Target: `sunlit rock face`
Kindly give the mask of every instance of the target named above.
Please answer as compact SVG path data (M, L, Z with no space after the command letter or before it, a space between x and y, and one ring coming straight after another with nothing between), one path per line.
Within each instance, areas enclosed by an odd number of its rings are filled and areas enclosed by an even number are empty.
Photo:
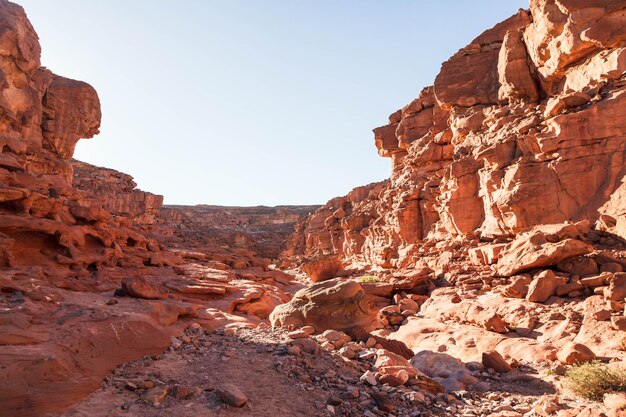
M384 268L395 268L413 265L436 244L439 251L455 242L506 240L518 233L538 225L585 220L596 221L601 217L612 232L626 237L625 203L626 105L626 4L622 1L602 1L532 0L528 11L522 10L482 34L444 63L432 87L425 88L414 101L391 115L388 125L373 129L379 155L392 158L393 166L389 181L358 188L345 197L335 198L299 225L300 235L295 235L286 254L295 258L339 254L347 265L372 265Z
M164 198L138 190L130 175L72 160L77 141L98 134L101 114L97 92L88 84L59 76L41 66L39 39L20 5L0 0L0 375L0 416L38 416L60 412L100 387L103 378L118 365L147 355L160 353L170 345L170 336L181 332L192 318L208 328L217 328L236 321L250 326L269 316L274 307L288 301L285 290L294 284L292 275L269 268L271 260L257 255L250 247L253 240L261 248L277 255L282 249L281 227L289 227L307 212L318 207L286 209L254 214L269 228L261 238L242 226L236 246L228 247L219 242L193 242L170 248L168 238L157 242L154 228ZM219 214L206 222L225 227ZM197 222L195 231L202 235L203 222ZM175 218L165 229L176 230Z

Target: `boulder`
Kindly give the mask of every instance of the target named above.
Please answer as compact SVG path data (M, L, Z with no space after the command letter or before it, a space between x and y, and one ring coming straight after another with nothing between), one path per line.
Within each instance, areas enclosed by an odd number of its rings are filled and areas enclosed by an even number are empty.
M167 298L167 292L162 289L159 285L152 283L145 277L136 277L132 278L129 278L122 281L122 290L126 295L137 298L150 299L162 299Z
M344 330L356 326L361 326L369 330L377 325L377 312L373 304L358 282L340 278L336 278L314 284L297 292L289 303L279 305L274 309L269 318L273 326L291 327L313 326L318 332L329 329Z
M530 284L526 298L528 301L537 302L544 302L548 300L548 298L556 294L557 288L567 283L569 279L562 277L556 276L553 271L547 270L539 273Z
M607 300L623 302L626 298L626 273L621 272L619 273L615 273L611 279L610 279L608 288L604 293L605 297Z
M408 360L401 356L384 349L379 349L375 352L377 356L375 366L380 376L390 376L395 381L399 381L400 385L404 385L409 379L414 378L418 375L418 371L412 366Z
M523 31L519 30L511 30L506 33L499 53L498 66L498 71L500 84L498 95L498 100L512 102L521 100L528 101L537 101L540 96L540 90L535 79L532 74L526 49L523 39Z
M584 254L589 253L594 249L591 246L577 239L568 238L555 242L549 241L547 234L541 231L536 231L531 233L522 235L509 244L502 250L497 263L497 273L501 276L509 276L535 268L555 265L564 260L571 257Z
M506 360L496 351L491 351L487 352L482 352L482 363L484 367L488 369L492 369L499 373L505 373L509 372L513 369Z
M599 268L597 264L594 259L586 256L578 256L566 259L560 262L556 266L559 271L564 272L571 274L580 276L597 275L599 272Z
M226 404L233 407L243 407L247 402L247 398L240 389L240 388L233 384L229 383L223 383L216 388L216 392L219 398Z
M588 347L582 344L574 342L570 342L563 346L557 353L557 359L562 363L567 365L571 365L580 363L587 362L594 360L596 356Z
M302 264L302 268L312 281L316 282L340 276L344 272L340 256L335 255L331 255L327 256L323 256L312 260L306 261Z
M533 279L527 274L517 275L510 278L511 283L502 289L502 294L507 297L514 298L525 298L528 293L529 286Z
M478 381L465 366L462 361L447 354L424 350L417 353L410 361L413 367L424 373L427 376L434 379L438 382L445 388L446 392L464 390L477 383Z

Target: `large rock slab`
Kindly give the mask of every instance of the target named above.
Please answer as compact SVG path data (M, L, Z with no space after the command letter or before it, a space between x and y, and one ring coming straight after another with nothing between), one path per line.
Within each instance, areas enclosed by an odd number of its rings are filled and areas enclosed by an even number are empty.
M548 235L540 231L536 231L531 233L520 236L504 248L500 254L497 264L497 273L501 276L511 276L518 273L540 267L555 265L568 258L589 253L593 250L592 246L577 239L567 238L557 242L552 242L548 241Z

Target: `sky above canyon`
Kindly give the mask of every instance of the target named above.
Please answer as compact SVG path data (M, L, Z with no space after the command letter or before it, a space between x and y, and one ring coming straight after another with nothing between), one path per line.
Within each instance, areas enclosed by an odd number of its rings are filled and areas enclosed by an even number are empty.
M526 0L369 1L365 0L275 1L263 0L215 1L109 0L100 2L80 0L20 0L40 37L43 49L42 64L61 75L89 82L99 92L103 113L101 133L93 139L78 142L75 158L131 174L142 189L164 195L166 204L274 205L287 204L321 204L358 186L389 178L390 160L377 156L371 129L386 124L388 115L412 100L424 86L431 85L442 62L485 30L529 4Z

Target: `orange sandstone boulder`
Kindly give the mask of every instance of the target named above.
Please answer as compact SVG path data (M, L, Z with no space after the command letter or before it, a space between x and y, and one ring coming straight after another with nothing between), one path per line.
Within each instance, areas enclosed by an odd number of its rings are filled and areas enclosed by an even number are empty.
M319 332L329 329L344 330L356 326L361 326L369 330L377 325L376 310L373 303L369 299L358 282L338 278L325 281L314 284L297 292L289 303L278 305L269 316L272 326L292 327L312 326Z
M557 353L557 357L560 362L564 364L571 365L594 360L596 356L588 347L580 343L570 342L561 348Z

